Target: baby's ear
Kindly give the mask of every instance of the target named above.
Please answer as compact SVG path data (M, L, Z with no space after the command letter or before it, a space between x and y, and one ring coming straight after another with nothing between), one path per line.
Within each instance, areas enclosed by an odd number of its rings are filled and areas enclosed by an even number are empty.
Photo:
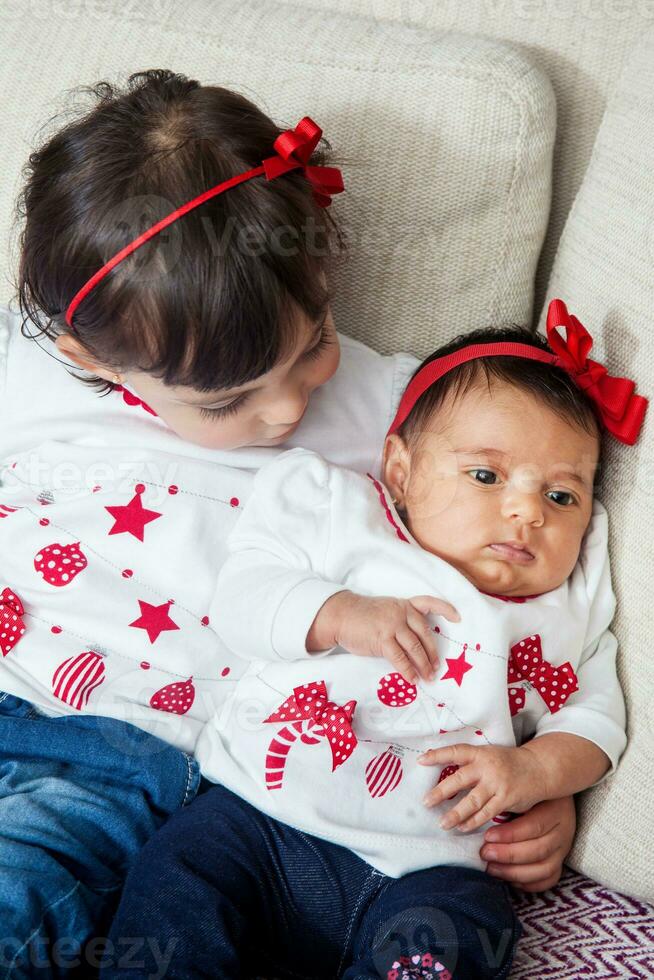
M386 437L384 445L382 460L382 481L391 493L395 503L402 507L404 503L404 499L410 476L410 454L407 446L403 439L397 434L393 434Z

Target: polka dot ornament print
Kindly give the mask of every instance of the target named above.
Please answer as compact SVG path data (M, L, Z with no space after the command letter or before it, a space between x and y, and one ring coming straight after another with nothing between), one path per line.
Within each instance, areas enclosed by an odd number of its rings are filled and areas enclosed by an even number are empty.
M68 586L87 566L88 563L78 541L71 544L65 545L56 542L43 549L35 556L34 565L36 572L40 574L45 582L56 587Z

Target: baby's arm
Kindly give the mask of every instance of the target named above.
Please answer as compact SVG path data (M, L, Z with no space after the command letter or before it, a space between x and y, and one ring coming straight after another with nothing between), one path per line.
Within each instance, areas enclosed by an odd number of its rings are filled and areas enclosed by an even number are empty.
M430 612L458 617L450 605L434 597L420 596L410 600L358 596L344 589L343 583L330 581L325 575L332 520L331 468L318 454L298 449L286 452L260 470L255 479L253 491L227 542L230 553L220 572L209 616L219 636L236 654L246 659L295 660L329 654L337 644L359 655L389 655L389 660L411 680L415 679L414 665L425 679L431 675L436 655L434 635L422 613Z
M462 830L475 829L504 809L520 813L543 800L560 798L593 786L614 772L626 744L626 716L624 700L615 666L617 642L609 628L615 609L615 597L612 589L608 551L608 522L604 508L596 508L585 542L581 559L590 606L588 625L583 651L576 671L579 688L558 712L544 714L537 724L534 738L517 748L456 746L430 751L424 757L424 764L455 763L461 767L426 795L425 803L430 806L436 805L464 788L473 788L450 813L447 826L458 826Z

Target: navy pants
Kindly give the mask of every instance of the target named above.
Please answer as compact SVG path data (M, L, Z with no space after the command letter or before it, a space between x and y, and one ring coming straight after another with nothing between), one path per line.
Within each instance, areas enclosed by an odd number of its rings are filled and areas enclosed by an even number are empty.
M87 980L97 975L106 938L127 872L136 854L170 815L192 800L198 791L200 776L195 760L157 738L128 723L108 718L72 715L49 718L26 701L0 691L0 980L46 979L76 977ZM130 947L116 947L114 960L129 959Z
M507 884L480 871L462 867L442 866L393 879L383 875L348 850L303 833L266 816L221 786L213 786L176 814L153 836L133 863L109 937L115 948L129 938L139 950L131 965L110 964L101 973L102 979L135 977L228 980L258 976L273 980L403 980L409 978L471 980L507 977L521 929L512 907ZM154 946L166 959L154 954Z

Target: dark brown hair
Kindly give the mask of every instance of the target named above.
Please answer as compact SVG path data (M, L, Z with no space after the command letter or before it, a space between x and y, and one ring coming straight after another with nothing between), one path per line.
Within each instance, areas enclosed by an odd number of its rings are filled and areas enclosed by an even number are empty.
M504 356L489 356L468 361L449 371L428 388L417 401L411 413L397 432L410 446L415 444L451 391L454 401L479 383L486 383L490 388L494 381L514 386L532 395L566 421L601 437L602 425L593 402L562 368L527 358ZM437 358L450 354L470 344L497 342L520 342L551 353L545 337L518 325L504 327L487 327L460 335L431 353L414 372L413 377L426 365Z
M274 153L273 144L282 129L245 97L222 87L202 84L170 70L155 69L131 74L124 89L103 81L81 90L95 98L97 104L59 130L31 154L23 172L26 181L16 209L24 221L16 286L25 335L55 337L68 331L75 334L95 361L119 370L134 369L150 372L168 384L187 385L201 392L241 386L270 370L293 344L300 312L313 322L320 319L330 300L322 277L328 257L343 248L344 240L330 212L315 205L310 185L300 170L270 181L260 175L209 200L177 220L117 265L80 303L69 331L64 312L77 291L109 258L169 212L225 179L256 166ZM313 165L325 164L331 146L323 139L310 160ZM113 387L102 380L85 378L106 392Z

